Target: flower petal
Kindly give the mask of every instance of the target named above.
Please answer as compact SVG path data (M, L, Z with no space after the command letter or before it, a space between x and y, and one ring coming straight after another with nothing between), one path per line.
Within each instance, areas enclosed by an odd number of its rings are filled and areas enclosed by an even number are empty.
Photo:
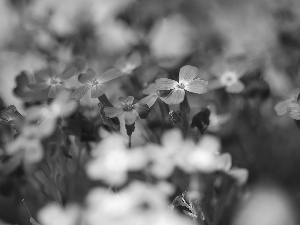
M230 93L240 93L245 89L245 85L240 81L238 81L236 82L231 85L226 87L226 91Z
M57 95L58 94L65 90L65 87L63 85L59 84L54 84L56 85L51 85L48 93L48 97L51 98L55 98Z
M192 81L186 85L185 86L185 90L186 90L193 93L199 94L203 94L207 92L207 89L208 81L206 81L202 79L196 79Z
M123 75L122 74L119 70L115 68L112 68L110 69L99 75L98 74L97 80L98 78L100 82L103 83L110 81L119 77Z
M96 73L92 68L88 68L86 72L87 73L80 74L78 78L78 81L83 84L86 84L88 81L96 78Z
M300 120L300 105L292 107L288 107L287 110L287 111L290 117L295 120Z
M147 96L139 101L139 103L143 104L147 104L149 108L155 103L158 97L158 95L154 94L150 94L152 95Z
M179 83L184 82L191 82L196 76L197 78L198 73L198 69L196 67L188 65L181 67L180 71L179 72Z
M155 81L156 85L156 89L159 90L167 90L174 89L178 83L179 82L166 78L160 78Z
M146 95L156 94L156 84L155 83L151 83L148 87L143 90L142 93Z
M45 82L43 82L41 83L30 84L29 83L28 88L35 91L39 91L47 89L47 88L51 85Z
M164 102L170 105L177 104L181 103L184 99L185 93L186 92L182 89L176 89L172 90L168 96L164 98L161 98Z
M98 84L98 85L93 86L91 90L91 98L97 98L104 94L107 88L106 86L102 84Z
M123 112L123 111L122 107L118 106L120 107L105 107L103 110L105 114L106 117L111 118L116 117L122 114Z
M232 165L232 159L230 154L228 153L223 153L225 154L218 155L217 158L217 169L223 171L229 171Z
M43 82L48 81L51 76L52 78L52 73L50 69L49 68L47 69L43 69L38 71L34 73L34 77L37 82Z
M86 69L87 63L85 59L81 57L77 57L71 64L69 64L59 76L62 80L65 80L71 78L73 76L79 75L81 73Z
M129 111L124 112L124 114L125 124L130 125L134 123L135 123L135 122L137 119L139 115L137 111L133 110Z
M87 84L86 84L84 85L83 85L78 88L71 94L70 98L75 98L77 100L81 99L88 91L89 90L91 89L91 85Z
M237 180L239 185L243 185L247 181L249 174L248 170L243 168L233 168L228 172L228 176L229 175L236 179Z
M133 105L133 109L138 113L140 118L142 119L146 119L150 111L150 109L148 105L147 104L137 103Z
M274 111L275 109L277 115L280 116L282 116L286 114L289 106L290 107L291 107L294 101L295 103L296 105L297 103L295 102L296 101L292 99L288 99L277 103L274 108Z
M122 105L132 105L134 100L134 97L132 96L127 96L129 97L124 98L126 97L119 97L118 99L120 103L121 101Z

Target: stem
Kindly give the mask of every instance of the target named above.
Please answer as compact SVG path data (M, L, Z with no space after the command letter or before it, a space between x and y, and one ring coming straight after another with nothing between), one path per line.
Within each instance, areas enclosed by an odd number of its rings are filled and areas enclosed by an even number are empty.
M108 107L113 107L113 106L109 100L108 99L106 95L104 94L99 97L98 98L99 102L105 106Z
M132 141L131 135L128 135L129 139L128 148L131 148L131 139Z

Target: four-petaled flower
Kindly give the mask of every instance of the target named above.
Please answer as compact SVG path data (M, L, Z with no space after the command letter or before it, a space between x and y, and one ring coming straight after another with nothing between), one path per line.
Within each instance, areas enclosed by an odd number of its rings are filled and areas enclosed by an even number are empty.
M90 89L91 91L91 98L97 98L104 94L107 88L104 84L105 83L121 76L123 76L121 72L114 68L110 69L103 73L99 75L97 75L95 71L93 69L89 68L88 68L86 72L87 73L80 74L78 78L78 81L83 84L83 85L78 88L71 94L71 98L74 98L78 100L82 98Z
M224 60L217 61L212 67L211 69L213 75L218 78L209 82L209 90L212 90L220 88L225 87L225 90L229 93L241 93L245 88L245 86L240 80L241 77L244 76L249 68L249 66L248 62L242 59L236 59L241 61L239 61L233 62L229 60L228 61Z
M122 106L110 107L108 107L104 108L104 112L106 117L110 118L117 117L123 115L125 120L125 124L129 125L134 124L137 118L139 117L142 119L146 119L148 115L150 110L148 106L148 105L140 103L133 104L134 98L133 96L128 96L127 98L121 97L119 99L120 103L121 101Z
M181 103L184 99L185 93L185 91L187 91L198 94L202 94L207 92L207 86L208 82L200 78L196 78L198 74L198 70L197 68L192 66L186 65L181 68L179 74L179 82L166 78L161 78L156 80L156 89L159 91L167 90L171 90L171 91L168 96L162 99L165 103L170 104L177 104Z
M85 59L81 58L76 58L73 62L66 67L61 74L57 74L50 68L38 71L38 72L34 74L35 79L36 83L29 84L28 87L32 90L36 91L40 91L45 90L49 88L48 95L49 98L55 98L61 91L65 90L65 88L63 82L68 79L76 75L78 75L86 69L86 63Z
M278 116L282 116L288 113L291 118L295 120L300 120L300 105L299 101L300 97L300 91L298 88L291 93L289 98L276 104L274 108Z

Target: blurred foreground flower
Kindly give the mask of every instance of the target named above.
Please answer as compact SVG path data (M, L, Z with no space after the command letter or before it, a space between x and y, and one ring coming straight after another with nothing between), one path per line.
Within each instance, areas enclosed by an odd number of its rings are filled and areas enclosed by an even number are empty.
M122 73L118 71L118 70L114 68L110 69L103 73L99 75L97 75L95 71L93 69L89 68L88 68L86 72L87 73L80 74L78 78L78 81L83 85L78 88L71 94L71 98L75 98L76 100L80 100L90 89L91 91L91 98L97 98L104 94L107 88L104 84L105 83L112 80L122 76Z
M86 170L87 173L90 178L98 180L102 180L107 183L111 185L120 185L124 184L127 180L127 174L129 171L133 171L141 169L146 166L147 160L146 156L141 149L131 149L129 152L125 145L124 138L120 135L112 134L101 142L92 152L93 158L87 165Z
M49 88L48 95L49 98L55 98L61 91L65 90L65 88L63 82L68 79L81 73L86 69L86 63L85 59L81 58L77 58L65 68L61 74L54 74L53 70L49 68L50 69L41 70L34 74L36 81L36 83L30 84L28 86L31 90L38 91L40 91L45 90Z
M172 90L167 97L162 99L162 100L168 104L178 104L184 101L185 91L187 91L198 94L203 94L207 92L207 86L208 82L200 78L196 78L198 75L198 70L197 68L192 66L187 65L182 67L181 68L179 74L179 82L166 78L161 78L156 80L156 89L159 91L168 90Z
M300 92L298 88L291 93L289 98L276 104L274 108L278 116L282 116L288 113L291 118L295 120L300 120L300 109L299 96L300 98L299 92Z
M67 205L64 209L60 204L56 203L51 203L42 208L38 213L38 219L42 225L69 225L82 224L79 222L81 218L80 211L81 213L79 206L75 205Z

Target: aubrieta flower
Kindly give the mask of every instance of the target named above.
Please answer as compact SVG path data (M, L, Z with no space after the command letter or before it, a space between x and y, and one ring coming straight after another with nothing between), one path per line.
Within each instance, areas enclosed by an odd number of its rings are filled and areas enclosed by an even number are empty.
M39 133L39 134L43 136L43 137L51 135L54 131L55 130L56 122L59 117L65 117L69 116L73 112L74 112L77 106L77 102L73 99L69 99L70 93L65 91L59 94L50 104L50 105L39 106L35 106L28 109L27 114L27 120L37 122L36 126Z
M299 101L300 93L299 95L300 90L298 89L297 89L293 91L287 99L276 104L274 108L278 116L282 116L288 113L291 118L296 120L300 120L300 105Z
M241 93L245 88L245 86L240 80L241 77L244 76L249 68L249 66L248 62L244 61L232 62L228 59L227 61L223 59L218 61L213 65L211 69L213 75L218 79L211 80L209 83L209 87L208 85L209 90L219 89L220 88L225 87L225 90L229 93Z
M86 72L79 75L78 80L83 85L78 88L71 94L71 98L76 98L74 99L79 100L90 90L91 92L91 98L97 98L104 94L107 88L104 84L107 82L122 76L122 73L118 70L114 68L110 69L103 73L99 75L97 75L95 71L93 69L89 68L88 68Z
M64 81L76 75L78 75L83 72L86 68L86 63L85 59L81 58L76 58L75 60L64 69L62 73L58 74L57 74L50 68L38 71L34 76L36 81L36 83L29 84L28 87L32 90L36 91L40 91L45 90L49 88L48 95L49 98L54 98L61 92L66 89L64 86Z
M121 135L113 134L108 137L102 141L99 145L94 148L92 152L93 159L87 164L86 171L88 176L92 179L97 180L101 180L111 185L120 185L124 184L127 180L128 175L126 174L130 171L135 171L141 169L146 166L147 162L146 154L140 149L133 149L129 152L125 145L124 139Z
M207 86L208 82L200 78L196 78L198 75L198 69L195 67L188 65L181 67L179 74L179 82L166 78L161 78L156 80L156 90L160 91L167 90L171 90L171 91L168 96L167 96L163 99L162 100L168 104L172 105L173 104L177 104L181 103L184 99L185 93L185 91L187 91L198 94L203 94L207 92Z
M104 108L104 112L106 117L110 118L117 117L123 115L125 120L125 124L130 125L134 124L138 117L142 119L146 119L150 111L148 105L141 103L139 103L133 104L134 98L133 96L128 96L127 98L121 97L117 100L123 105L114 107L108 107Z

